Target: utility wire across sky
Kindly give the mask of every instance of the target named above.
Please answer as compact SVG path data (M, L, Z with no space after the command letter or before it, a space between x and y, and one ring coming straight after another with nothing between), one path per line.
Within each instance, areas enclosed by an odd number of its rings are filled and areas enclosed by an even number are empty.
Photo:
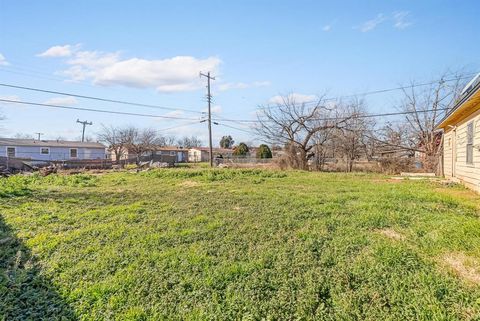
M164 115L146 114L140 113L126 112L107 110L91 108L76 107L70 106L57 105L41 103L30 102L15 100L4 99L0 99L0 103L1 102L16 104L20 104L45 107L63 109L76 110L94 112L101 113L116 114L123 115L144 117L157 118L167 119L184 120L198 120L194 118L181 117Z
M90 96L76 94L59 91L49 90L30 87L8 84L4 83L0 83L0 86L5 87L18 89L39 92L48 93L67 96L86 99L114 103L127 105L131 105L141 107L167 110L176 111L182 111L186 112L202 114L202 112L197 110L187 109L174 107L170 107L155 105L133 102L119 100Z

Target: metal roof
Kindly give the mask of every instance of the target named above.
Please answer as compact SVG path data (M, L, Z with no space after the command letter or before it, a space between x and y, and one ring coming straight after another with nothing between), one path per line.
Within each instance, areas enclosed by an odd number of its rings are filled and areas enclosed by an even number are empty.
M5 138L0 138L0 146L13 146L11 147L19 146L27 146L50 147L54 147L77 148L107 148L103 144L95 142L68 141L58 140L41 140L27 139Z
M461 95L460 96L455 103L452 109L448 111L448 112L439 122L436 126L436 128L442 128L443 123L449 119L461 106L473 96L476 92L480 90L480 79L479 74L473 78L465 87L462 91Z

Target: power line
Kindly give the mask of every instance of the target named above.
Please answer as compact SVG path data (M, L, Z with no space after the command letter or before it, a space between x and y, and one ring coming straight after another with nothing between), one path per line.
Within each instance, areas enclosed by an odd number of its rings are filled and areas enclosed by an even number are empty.
M445 111L449 108L439 108L437 109L432 109L412 111L396 112L391 113L371 114L362 114L353 116L349 118L367 118L382 117L389 116L404 115L409 114L424 113L438 111ZM223 121L241 123L260 123L265 121L269 121L268 119L264 120L256 120L234 119L227 119L225 118L220 120ZM349 117L329 117L325 118L312 118L309 120L322 121L335 120L339 120L348 118Z
M370 91L353 94L330 97L321 100L323 101L330 101L339 100L347 98L353 98L361 96L365 96L383 93L388 92L408 89L425 86L441 83L456 81L461 80L470 79L474 75L478 75L478 71L473 73L469 73L464 76L460 77L453 78L447 79L440 79L433 81L424 83L414 84L407 86L402 86L384 89ZM304 102L304 105L314 105L319 103L314 101ZM267 109L271 107L275 107L277 105L269 105L266 107L260 107L257 109Z
M245 132L251 134L254 132L244 129L233 126L220 123L217 123L218 125L226 127L240 131Z
M182 111L201 114L202 112L194 110L187 109L181 108L170 107L155 105L139 103L127 101L110 99L106 98L90 96L76 94L58 91L49 90L30 87L14 85L5 83L0 83L0 86L24 90L53 94L73 97L94 100L113 103L142 107L167 110L178 111Z
M190 122L183 124L177 125L179 126L174 126L157 130L159 132L161 132L168 131L168 130L180 128L195 125L200 123L200 121L193 121L195 122Z
M112 114L135 116L166 119L185 120L197 120L194 118L181 117L173 116L160 115L126 112L114 111L108 110L104 110L92 108L87 108L67 106L47 104L41 103L30 102L4 99L0 99L0 102L29 105L46 107L62 109L75 110L94 112Z

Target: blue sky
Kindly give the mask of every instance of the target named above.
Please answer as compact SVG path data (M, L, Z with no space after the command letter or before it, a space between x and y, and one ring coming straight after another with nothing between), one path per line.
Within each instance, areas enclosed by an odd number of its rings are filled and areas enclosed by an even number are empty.
M0 0L0 82L87 95L202 111L206 107L204 81L197 72L211 70L216 76L213 89L215 114L221 118L254 119L255 108L270 101L278 94L295 94L298 98L307 100L326 91L330 97L399 86L412 80L429 81L448 69L480 70L477 17L480 7L478 1L203 1L38 1ZM167 120L52 109L36 106L1 104L0 113L7 118L2 122L1 136L11 136L18 133L44 132L43 138L55 139L59 136L69 139L78 138L82 127L74 122L77 118L93 121L86 133L95 134L101 124L152 127L160 130L195 121L185 120ZM0 98L141 113L167 114L179 117L197 119L199 114L176 111L166 111L92 101L4 88L0 87ZM400 93L391 92L365 98L371 112L393 111ZM206 145L206 123L165 130L164 135L198 135ZM223 134L231 134L238 141L250 141L254 138L247 133L218 125L213 127L215 144ZM226 123L237 127L247 125Z

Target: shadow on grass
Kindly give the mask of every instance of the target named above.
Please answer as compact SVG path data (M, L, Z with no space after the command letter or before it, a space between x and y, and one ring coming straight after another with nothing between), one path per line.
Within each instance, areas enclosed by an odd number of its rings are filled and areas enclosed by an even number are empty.
M0 320L76 320L73 309L62 299L50 281L41 272L28 248L14 235L12 231L0 215Z

